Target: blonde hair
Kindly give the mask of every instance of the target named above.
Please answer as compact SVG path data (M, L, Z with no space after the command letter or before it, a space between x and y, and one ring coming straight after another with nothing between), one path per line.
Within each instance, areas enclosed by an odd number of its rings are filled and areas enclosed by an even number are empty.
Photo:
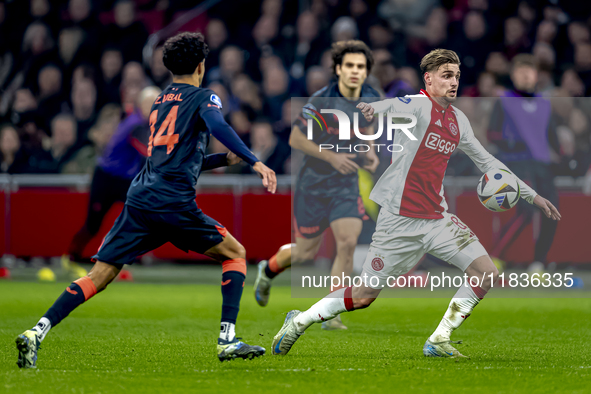
M420 68L423 75L427 72L432 72L438 70L441 65L448 64L456 64L460 67L461 62L457 53L451 50L443 49L438 48L433 50L423 57L420 64Z

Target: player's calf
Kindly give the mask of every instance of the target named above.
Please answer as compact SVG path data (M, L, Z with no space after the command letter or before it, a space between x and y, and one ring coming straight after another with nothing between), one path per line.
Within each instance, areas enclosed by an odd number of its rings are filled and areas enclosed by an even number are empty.
M48 333L50 329L58 324L69 315L72 311L92 297L100 291L104 290L109 283L116 277L122 267L100 262L97 262L91 271L88 275L76 280L70 284L34 327L19 336L16 341L19 354L18 365L22 368L30 368L36 366L37 352L40 344Z
M431 335L428 340L431 344L443 344L444 347L450 340L451 334L462 325L465 320L471 315L473 310L485 296L498 277L498 271L488 255L484 255L477 258L466 268L465 272L469 278L475 277L482 282L477 285L474 280L463 284L458 290L450 302L446 311L441 321L436 329ZM428 357L424 347L423 352ZM465 253L461 250L458 254Z

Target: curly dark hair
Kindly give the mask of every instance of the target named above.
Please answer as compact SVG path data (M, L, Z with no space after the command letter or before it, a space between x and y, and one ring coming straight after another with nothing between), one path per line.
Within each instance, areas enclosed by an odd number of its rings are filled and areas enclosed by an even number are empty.
M331 52L333 61L333 72L336 76L336 65L342 65L342 62L345 55L349 53L360 53L366 56L366 65L368 76L374 63L373 55L371 49L363 42L359 40L350 40L346 41L341 41L333 43Z
M204 36L200 33L183 32L170 38L164 43L163 50L163 62L167 69L171 71L173 75L189 75L194 73L199 63L205 59L209 53L209 48L204 40Z

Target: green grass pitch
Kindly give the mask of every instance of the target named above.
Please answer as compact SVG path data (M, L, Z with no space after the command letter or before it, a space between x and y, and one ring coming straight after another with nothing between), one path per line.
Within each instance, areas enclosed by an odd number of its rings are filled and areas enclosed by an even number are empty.
M237 331L248 343L266 346L268 355L252 361L242 360L219 363L215 348L221 304L220 286L115 283L73 313L50 333L42 345L36 370L19 370L16 364L17 355L14 340L19 333L33 326L67 284L46 284L0 281L0 393L68 393L233 392L237 391L264 392L296 391L302 393L447 392L484 393L591 392L590 299L485 299L470 318L455 334L455 339L464 339L459 349L472 358L467 360L425 358L422 354L422 344L438 323L448 303L445 299L381 299L368 309L343 315L343 320L350 328L344 332L323 332L319 325L311 327L286 357L272 356L270 347L273 336L281 326L286 312L294 308L305 309L315 301L311 299L291 299L288 287L274 288L269 306L263 309L255 303L251 285L245 287Z

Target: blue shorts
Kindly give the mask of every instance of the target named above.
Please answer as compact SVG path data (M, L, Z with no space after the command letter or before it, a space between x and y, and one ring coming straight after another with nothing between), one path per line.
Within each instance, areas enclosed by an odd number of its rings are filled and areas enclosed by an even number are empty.
M93 260L114 264L132 264L136 258L169 242L178 248L186 252L190 250L198 253L202 253L222 242L227 233L226 229L219 223L206 215L199 209L177 212L154 212L137 209L126 204L123 210L106 236Z
M317 237L323 233L330 225L334 221L343 218L356 218L363 219L365 216L365 210L361 196L357 195L349 194L327 197L322 197L316 196L300 191L296 191L294 198L294 224L296 237L309 239Z

